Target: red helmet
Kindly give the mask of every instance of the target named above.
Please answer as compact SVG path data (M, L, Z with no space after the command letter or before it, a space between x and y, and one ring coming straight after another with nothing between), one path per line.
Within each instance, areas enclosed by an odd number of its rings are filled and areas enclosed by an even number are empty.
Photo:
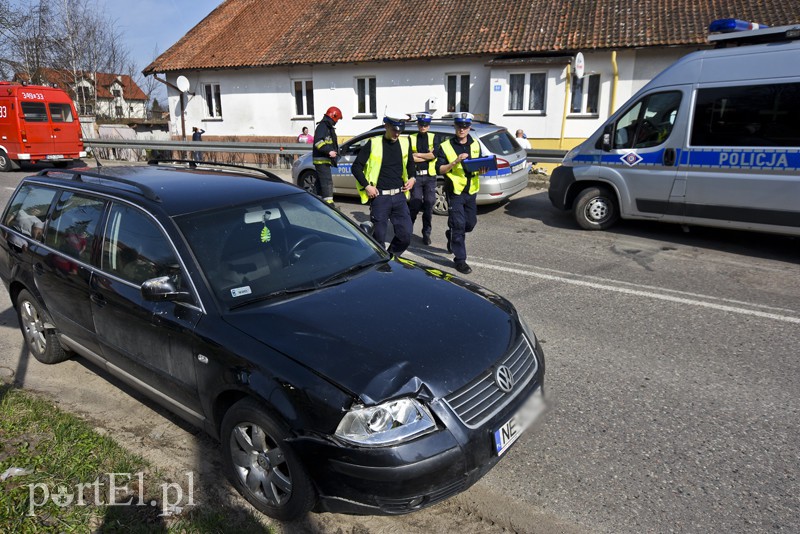
M336 107L329 107L325 114L327 116L331 118L334 122L335 123L340 120L342 119L342 113L340 109Z

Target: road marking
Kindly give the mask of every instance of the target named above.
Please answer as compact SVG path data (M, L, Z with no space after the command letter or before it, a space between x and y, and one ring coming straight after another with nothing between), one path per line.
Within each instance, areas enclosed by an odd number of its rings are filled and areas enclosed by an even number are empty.
M800 318L782 314L741 307L734 304L739 304L753 308L762 308L793 313L793 310L774 308L757 304L726 299L705 295L640 285L636 284L541 268L533 270L530 266L503 262L507 265L498 265L470 259L470 265L504 272L554 281L573 285L678 303L764 318L789 323L800 324ZM441 257L418 253L421 257L439 259ZM548 274L539 270L546 270L556 274ZM647 289L633 289L624 285ZM600 280L605 283L595 282L588 279ZM510 265L517 265L524 268L514 267ZM671 295L666 293L675 293Z

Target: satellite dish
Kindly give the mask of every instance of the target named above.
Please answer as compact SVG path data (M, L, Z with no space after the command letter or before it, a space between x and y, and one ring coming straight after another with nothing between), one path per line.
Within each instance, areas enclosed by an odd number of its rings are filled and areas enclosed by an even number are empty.
M182 75L177 77L176 84L177 88L183 93L187 92L188 91L190 87L190 83L188 79L184 76L183 77Z

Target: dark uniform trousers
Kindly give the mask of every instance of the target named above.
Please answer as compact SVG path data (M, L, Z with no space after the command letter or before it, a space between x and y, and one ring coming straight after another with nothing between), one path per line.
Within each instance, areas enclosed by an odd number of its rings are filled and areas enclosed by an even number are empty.
M436 176L422 175L417 174L416 182L411 191L411 198L409 204L412 226L412 230L418 214L422 211L422 233L423 237L431 235L433 209L436 196Z
M317 176L317 189L320 197L324 199L333 197L333 191L332 172L330 164L315 164L315 168Z
M379 195L370 201L370 217L373 224L373 237L383 245L386 241L386 235L389 221L391 221L394 231L394 236L387 250L392 254L400 255L408 248L411 239L412 225L407 200L403 192L391 195Z
M450 230L450 244L454 257L455 263L465 262L467 257L465 242L465 234L472 231L477 223L477 209L476 200L477 194L469 194L469 185L459 195L452 192L447 193L449 206L448 219L448 226Z

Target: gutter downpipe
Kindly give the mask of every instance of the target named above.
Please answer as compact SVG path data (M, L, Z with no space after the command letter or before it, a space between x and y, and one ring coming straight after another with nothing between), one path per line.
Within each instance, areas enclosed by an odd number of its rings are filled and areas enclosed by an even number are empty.
M155 80L164 84L176 90L179 94L180 99L181 115L181 124L182 140L186 142L185 117L185 108L184 93L178 87L164 79L159 79L154 73L153 76Z
M571 82L570 84L571 76L571 65L568 63L566 66L566 81L565 92L564 109L562 119L562 124L559 143L559 148L563 149L565 133L566 119L568 112L570 94Z
M612 71L613 75L612 80L612 85L609 114L609 118L612 115L616 108L616 95L619 76L618 67L616 56L616 51L614 50L611 54Z

